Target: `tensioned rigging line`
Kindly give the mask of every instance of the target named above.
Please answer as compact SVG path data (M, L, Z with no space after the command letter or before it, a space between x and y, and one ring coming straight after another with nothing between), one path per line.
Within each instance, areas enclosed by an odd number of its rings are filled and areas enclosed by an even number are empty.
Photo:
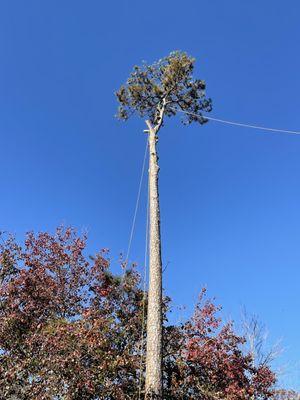
M143 370L142 372L143 360L144 335L145 329L145 316L146 294L146 287L148 259L148 253L149 219L149 182L147 180L147 196L146 219L145 244L144 264L143 279L143 287L142 310L141 332L140 341L140 368L139 375L138 396L139 400L141 399L142 387L142 378ZM124 271L124 277L126 271L130 253L135 227L137 214L141 195L142 185L145 172L145 168L147 156L148 144L148 139L147 137L142 167L138 189L136 201L132 223L126 255Z
M216 122L236 126L261 130L274 132L281 133L300 135L300 131L282 129L266 127L264 126L250 124L246 123L242 123L234 121L226 120L218 118L206 116L207 115L203 115L203 118L206 119ZM174 111L183 113L191 115L196 117L200 116L194 113L182 110L177 110L173 109Z
M275 128L273 128L251 124L222 119L214 117L206 116L206 115L202 118L216 122L234 126L238 126L248 128L260 130L272 132L300 135L300 131ZM134 232L136 219L139 203L145 167L146 158L148 145L148 141L146 141L146 145L143 163L138 192L137 197L136 203L129 240L126 256L125 263L125 269L127 265L131 247L132 240ZM179 112L197 117L200 115L191 112L178 109L172 108L175 112Z
M130 253L132 241L134 233L136 221L137 214L139 206L139 204L141 193L142 186L145 169L146 159L147 158L148 140L146 140L146 144L145 149L143 162L142 167L139 184L137 196L136 201L132 223L128 244L125 261L124 275L126 270Z
M300 135L300 131L283 129L276 128L272 128L263 126L239 122L212 117L204 115L203 118L216 122L234 126L237 126L265 131L281 133L289 134ZM135 227L136 219L139 203L145 167L146 158L148 145L148 141L146 141L146 145L142 169L139 186L136 202L132 224L126 256L125 261L125 268L126 268L128 261L129 256ZM179 112L197 117L200 115L191 112L173 108L171 109L175 112Z

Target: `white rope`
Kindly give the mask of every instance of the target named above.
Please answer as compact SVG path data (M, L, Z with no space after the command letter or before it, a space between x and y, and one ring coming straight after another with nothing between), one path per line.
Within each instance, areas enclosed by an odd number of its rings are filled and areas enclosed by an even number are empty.
M146 141L146 145L145 149L144 156L140 178L138 190L135 207L134 212L131 229L130 232L129 240L126 254L124 271L124 275L127 267L127 266L131 248L135 227L137 214L138 211L140 198L143 180L145 169L148 145L148 141Z
M144 264L143 283L143 289L142 312L142 323L141 338L140 357L139 390L138 399L140 400L141 398L142 378L143 370L142 372L143 360L144 335L145 329L145 315L146 293L147 270L148 262L148 248L149 226L149 179L148 182L147 200L146 217L146 221L145 244Z
M221 119L204 115L203 114L203 118L206 119L217 122L225 124L243 127L261 130L274 132L291 134L300 135L300 131L289 130L283 129L272 128L256 125L244 123ZM174 111L178 111L180 112L198 117L200 116L194 113L182 110L178 110L174 109Z

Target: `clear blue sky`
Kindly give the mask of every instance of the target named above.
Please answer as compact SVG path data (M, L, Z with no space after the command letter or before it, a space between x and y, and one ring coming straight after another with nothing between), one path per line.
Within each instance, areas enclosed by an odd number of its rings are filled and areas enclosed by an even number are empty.
M115 120L116 102L113 93L126 78L133 65L145 60L151 62L176 49L184 50L197 58L195 74L207 82L207 94L213 98L214 106L212 116L291 129L300 129L300 82L299 23L300 5L298 0L206 1L153 1L3 0L0 5L0 183L0 229L11 231L21 238L27 230L52 230L61 222L89 230L91 252L98 247L110 247L113 259L126 249L145 143L144 122L136 118L125 124ZM177 305L186 305L189 314L202 285L224 306L224 316L238 318L242 306L259 315L269 328L272 341L282 337L285 351L279 362L285 366L284 385L297 387L300 376L299 326L300 236L300 136L267 133L217 124L184 126L174 119L169 121L161 133L160 147L163 262L170 262L164 276L164 286ZM145 186L130 258L141 264L143 259Z

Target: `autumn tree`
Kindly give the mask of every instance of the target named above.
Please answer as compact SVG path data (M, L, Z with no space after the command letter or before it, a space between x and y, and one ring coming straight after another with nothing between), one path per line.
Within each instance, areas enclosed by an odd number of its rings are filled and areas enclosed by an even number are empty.
M1 236L0 251L0 400L139 400L144 393L144 366L141 352L144 341L141 335L143 322L142 309L144 294L140 284L140 278L135 268L127 268L124 278L111 272L108 250L102 249L92 257L86 256L86 237L78 236L74 230L59 228L54 235L45 232L28 234L24 245L19 245L13 237ZM245 339L235 333L232 324L224 324L219 316L220 308L207 298L203 290L192 318L180 325L168 324L169 298L163 297L164 344L163 349L163 387L165 400L264 400L271 399L275 377L268 365L262 364L253 365L251 353L245 351Z
M125 120L134 113L141 117L146 119L149 147L149 199L150 221L149 250L149 292L147 334L146 391L149 398L154 397L158 399L162 397L162 270L161 251L160 218L158 179L159 168L157 150L158 134L164 123L165 117L175 116L178 112L182 112L183 121L187 123L196 122L203 124L207 121L201 112L211 112L211 100L205 97L205 81L193 78L194 59L185 53L177 51L151 65L145 64L141 66L135 66L126 83L116 93L120 105L118 114L119 118Z
M249 349L250 354L252 355L253 365L270 365L273 361L279 357L283 350L282 349L280 341L277 342L270 346L270 343L268 343L268 339L269 333L266 327L259 319L257 315L252 315L247 313L246 309L243 308L241 326L242 324L242 335L246 338Z

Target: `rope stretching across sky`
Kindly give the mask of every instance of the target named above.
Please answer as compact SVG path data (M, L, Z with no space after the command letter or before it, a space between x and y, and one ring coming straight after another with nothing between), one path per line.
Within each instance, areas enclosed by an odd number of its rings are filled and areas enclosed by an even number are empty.
M203 115L203 118L213 121L225 124L243 127L261 130L282 133L300 135L300 131L289 130L283 129L272 128L256 125L226 120L213 117L208 117L210 116ZM183 113L193 115L198 117L198 115L191 112L189 112L181 110L175 110Z

